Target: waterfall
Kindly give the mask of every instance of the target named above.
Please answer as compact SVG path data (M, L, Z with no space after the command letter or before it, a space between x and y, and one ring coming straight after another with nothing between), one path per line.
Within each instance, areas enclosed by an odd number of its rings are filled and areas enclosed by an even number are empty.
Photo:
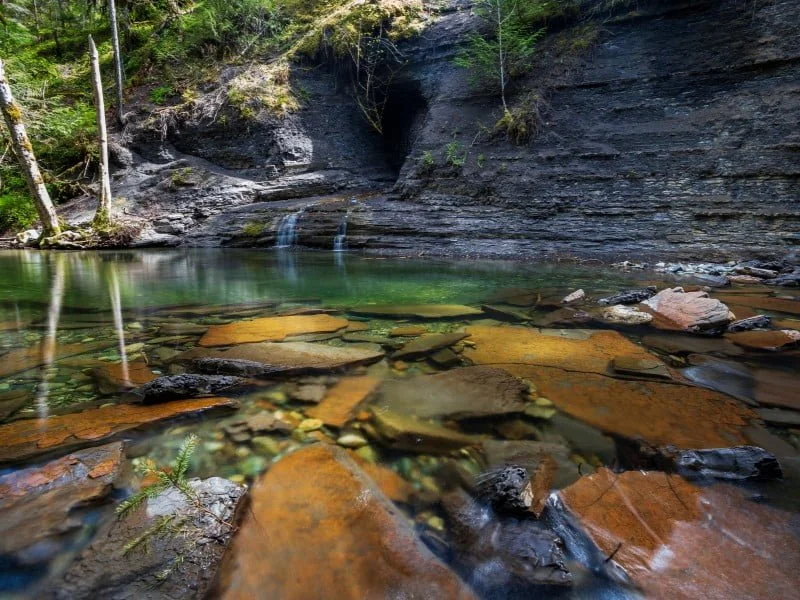
M334 238L334 242L333 249L334 252L342 252L346 250L346 246L347 226L348 215L346 213L342 218L338 227L337 232Z
M294 213L284 216L281 220L278 227L276 239L276 248L289 248L296 245L298 237L296 227L299 220L302 216L304 208Z

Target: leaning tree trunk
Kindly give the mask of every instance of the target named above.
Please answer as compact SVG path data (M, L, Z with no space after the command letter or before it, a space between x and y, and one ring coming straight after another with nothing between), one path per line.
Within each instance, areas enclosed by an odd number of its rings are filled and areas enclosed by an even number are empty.
M119 39L119 35L116 6L116 0L109 0L109 11L114 57L117 102L116 111L116 117L119 125L123 125L123 70Z
M43 227L43 239L60 233L60 227L54 206L45 185L24 125L22 121L20 108L14 101L10 85L6 79L3 61L0 59L0 106L11 137L12 146L16 155L32 196Z
M108 150L108 139L105 114L105 106L99 62L99 57L96 46L90 34L89 41L97 119L97 123L100 147L100 193L97 210L93 222L95 226L103 226L108 225L110 219L109 208L111 197Z

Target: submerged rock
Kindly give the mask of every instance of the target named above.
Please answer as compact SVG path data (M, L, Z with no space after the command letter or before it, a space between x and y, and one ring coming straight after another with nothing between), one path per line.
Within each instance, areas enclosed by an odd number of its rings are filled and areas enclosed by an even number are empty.
M46 543L49 538L63 535L81 526L81 521L70 517L71 511L75 508L98 502L110 494L113 484L121 473L125 460L122 444L118 442L72 453L43 465L14 471L0 477L0 512L4 516L0 520L0 555L13 555L23 563L48 560L60 549L60 544ZM41 547L25 556L19 554L38 542Z
M526 396L528 388L526 384L501 369L483 366L457 368L440 374L385 381L380 388L376 405L394 412L424 418L445 418L460 419L522 413L528 404Z
M536 386L540 394L554 402L558 409L606 433L634 440L641 439L655 447L673 445L679 448L712 448L747 444L746 428L758 417L752 411L726 395L702 388L671 382L615 379L607 376L588 372L575 372L554 368L511 364L503 367L511 373L529 380Z
M242 344L226 350L198 348L185 352L176 358L176 362L186 362L204 358L210 358L261 363L273 373L322 373L353 366L366 365L379 361L385 355L382 349L378 346L368 344L337 347L322 344L303 342L285 342L281 343L264 343Z
M122 432L132 430L175 417L214 410L230 410L239 406L235 401L227 398L202 398L193 400L179 400L166 403L147 406L128 404L113 405L71 414L54 416L44 419L29 419L17 421L0 426L0 463L29 458L59 449L65 449L99 442Z
M472 326L466 329L474 346L464 349L464 355L475 363L488 365L519 364L548 366L573 371L606 374L609 370L610 363L616 356L628 356L632 358L654 359L653 355L615 331L601 330L554 330L511 327Z
M433 423L420 420L386 410L380 409L373 412L373 423L380 442L390 448L422 453L448 453L474 444L475 440L469 436Z
M404 345L401 349L395 352L391 357L395 360L412 360L420 358L444 348L451 346L468 337L468 333L448 333L446 334L434 334L424 335L413 340Z
M199 341L199 345L205 347L232 345L259 342L279 342L290 336L309 334L333 332L346 328L348 324L348 320L338 317L334 317L327 314L306 315L275 317L267 317L221 325L211 327Z
M328 445L318 444L295 452L276 463L252 489L252 504L234 543L216 595L224 600L262 598L297 600L312 598L335 598L343 600L362 600L366 598L448 598L465 600L474 598L472 592L420 542L396 507L343 449Z
M796 565L800 563L800 546L791 515L748 500L745 491L723 484L707 487L696 487L679 476L656 472L633 471L616 474L607 469L601 469L559 493L560 500L603 553L621 566L646 597L686 599L707 598L782 598L796 595Z
M668 354L681 355L698 353L703 354L707 353L728 356L737 356L745 354L743 350L728 340L721 338L702 337L683 334L674 334L664 333L662 334L647 335L642 338L642 343L646 346Z
M340 428L352 419L356 408L360 405L370 396L380 383L378 379L366 376L360 377L345 377L329 389L320 403L306 411L307 416L319 419L327 425Z
M235 515L246 493L246 488L225 479L214 477L204 480L190 480L189 485L193 490L202 509L187 501L186 497L172 488L147 501L144 507L136 511L129 518L113 520L105 526L69 569L49 597L60 600L71 600L77 598L126 598L187 600L206 597L213 584L221 559L234 533L234 528L224 523L235 523ZM170 526L160 535L151 535L140 551L126 552L125 547L165 519Z
M763 449L753 446L736 446L738 447L697 450L689 450L679 453L675 459L676 470L682 476L688 479L760 480L780 479L783 475L781 468L775 456Z
M663 379L667 380L671 379L671 375L664 363L654 357L646 359L636 358L631 358L624 356L619 357L615 357L612 363L612 367L615 372L623 375Z
M643 288L625 290L611 296L599 299L597 304L606 305L617 305L636 304L648 299L655 295L657 290L656 286L650 286Z
M684 292L683 288L678 287L664 290L642 303L653 310L660 319L654 320L654 325L666 329L673 329L696 332L725 328L735 317L725 304L716 299L710 298L706 292Z
M430 304L428 305L373 305L354 307L349 312L356 315L373 316L380 316L392 318L424 318L435 319L465 317L478 316L483 314L481 310L463 305Z
M133 390L130 394L138 399L142 404L151 404L175 400L215 394L243 384L246 380L235 376L212 375L183 374L159 377Z
M726 334L726 338L738 345L749 349L758 350L776 351L792 347L800 343L800 331L794 330L771 330L767 331L744 331Z
M532 518L503 517L493 514L491 510L477 502L462 490L458 489L442 496L442 506L446 515L457 566L463 571L474 588L488 597L507 596L527 593L532 596L537 586L548 585L564 586L572 584L572 578L567 567L562 540L543 524Z
M157 378L157 376L150 368L144 360L140 360L129 363L125 367L120 363L103 365L103 366L92 369L92 374L97 383L98 389L101 394L114 394L124 390L128 390L149 382Z

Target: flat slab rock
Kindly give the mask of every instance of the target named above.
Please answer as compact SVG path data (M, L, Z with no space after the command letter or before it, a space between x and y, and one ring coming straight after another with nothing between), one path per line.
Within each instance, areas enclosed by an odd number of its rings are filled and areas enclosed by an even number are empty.
M352 419L356 408L370 396L379 384L381 380L363 375L362 377L347 377L342 379L329 389L320 404L305 411L308 417L320 419L327 425L340 428Z
M180 493L171 489L148 501L145 506L126 519L115 519L105 525L92 542L81 554L48 597L59 600L71 600L78 598L177 600L187 600L205 597L212 585L220 562L233 534L233 530L188 503ZM246 492L246 488L225 479L214 477L204 480L193 480L189 482L204 507L225 521L232 522ZM125 555L124 548L127 543L138 538L156 524L158 518L174 516L176 521L185 520L178 534L151 538L148 543L148 551ZM158 576L166 569L170 569L179 555L182 561L162 582Z
M423 453L449 453L474 444L475 440L469 436L429 421L420 420L412 416L400 414L386 410L380 409L373 412L372 422L375 428L380 443L390 448Z
M475 347L466 347L463 354L476 364L495 365L518 363L562 368L566 370L602 374L610 373L610 362L619 356L646 361L658 360L652 355L617 332L605 330L554 330L513 327L473 326L465 329Z
M139 428L172 418L214 410L235 409L238 405L234 400L218 397L190 400L182 400L150 406L123 404L110 406L41 419L19 420L0 426L0 463L26 459L52 451L59 447L68 448L95 443L125 431Z
M735 319L735 315L719 300L709 297L706 292L686 292L680 287L664 289L651 298L641 303L655 313L656 319L652 322L657 328L687 331L701 331L725 327Z
M582 479L559 493L561 500L605 556L612 556L648 598L696 599L701 598L788 598L797 596L796 570L800 560L800 545L796 523L792 524L792 515L749 500L743 490L722 484L706 487L696 487L679 476L656 472L633 471L616 474L606 468Z
M0 364L0 378L2 378L31 369L37 368L47 363L43 347L37 345L26 348L14 349L3 355ZM113 345L113 341L98 341L100 342L65 344L57 344L53 353L53 360L57 361L64 358L80 354L93 352Z
M800 388L797 376L789 372L766 369L754 369L743 363L723 360L714 357L699 355L689 355L690 367L682 370L682 375L696 384L725 393L748 403L789 408L800 411Z
M430 304L428 305L374 305L355 307L348 311L353 314L368 316L378 316L394 318L427 318L434 319L478 316L483 314L481 310L463 305L448 305Z
M670 354L680 355L698 353L703 354L707 353L728 356L737 356L745 354L743 350L728 340L721 338L704 337L685 334L667 333L642 336L642 343L646 346Z
M108 496L125 462L122 444L118 442L72 453L39 466L22 469L0 476L0 512L4 516L0 521L0 555L14 554L53 536L59 536L72 529L80 526L80 522L69 519L70 512L73 508L99 501ZM49 558L49 553L35 552L38 559Z
M402 514L342 448L318 444L300 450L279 461L251 488L252 503L234 543L221 578L221 585L217 595L225 600L250 600L254 598L280 598L284 600L305 600L309 598L336 598L340 600L362 600L366 598L424 598L473 599L473 594L461 580L433 555L417 537Z
M264 343L242 344L226 350L198 348L183 353L175 358L178 362L203 358L214 358L250 361L270 366L274 373L303 373L324 372L354 366L371 364L383 358L385 354L379 346L369 344L338 347L306 342L295 342L273 343Z
M526 397L527 385L504 370L485 366L476 366L455 369L435 375L425 375L397 380L388 380L381 385L375 405L404 415L415 415L420 418L449 418L458 419L522 413L529 403Z
M157 378L144 360L137 360L124 365L120 363L106 364L92 369L92 375L96 382L101 394L113 394L139 386Z
M210 327L200 340L199 345L205 347L221 346L270 341L281 341L290 336L319 333L335 332L348 326L348 320L338 317L334 317L327 314L316 314L278 317L267 317Z
M640 439L655 447L673 445L678 448L715 448L736 445L745 445L749 442L744 430L758 417L755 413L727 395L703 388L659 381L623 380L592 373L574 372L553 368L510 364L501 366L513 374L532 381L541 395L553 401L556 407L571 416L607 433L635 440Z
M764 331L745 331L729 333L724 336L733 343L742 347L755 350L776 351L796 346L800 343L800 331L794 330L768 330Z
M424 335L409 342L393 354L392 358L396 360L411 360L423 357L436 351L453 345L470 336L466 333L447 333L445 334L434 334Z

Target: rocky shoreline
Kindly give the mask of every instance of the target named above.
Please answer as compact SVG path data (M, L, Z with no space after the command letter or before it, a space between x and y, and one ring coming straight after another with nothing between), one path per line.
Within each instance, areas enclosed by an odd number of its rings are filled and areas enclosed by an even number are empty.
M10 389L1 395L0 463L11 469L0 476L0 505L14 534L0 551L19 570L41 568L59 555L50 577L41 578L36 597L140 596L150 598L249 598L269 590L269 596L362 598L397 593L465 598L528 597L533 593L584 594L610 590L619 596L674 597L790 595L796 587L791 567L800 557L793 502L800 472L800 411L796 382L789 369L800 345L800 305L792 288L761 283L798 273L790 258L775 263L654 265L664 279L607 294L565 287L495 289L478 304L355 304L332 307L307 302L169 306L138 313L130 326L124 363L84 311L67 338L86 339L86 327L97 337L90 363L76 358L79 344L59 343L47 386L65 410L40 420L20 397L42 359L36 344L4 353L0 376ZM188 433L197 436L196 478L153 492L131 518L117 519L108 513L124 499L189 466L160 471L153 465L174 459L176 443ZM129 556L130 546L160 530L146 554ZM679 271L700 280L676 286L673 278ZM747 583L738 576L743 564L750 569ZM708 547L723 548L718 558L709 558ZM619 269L644 269L646 265L625 263Z

